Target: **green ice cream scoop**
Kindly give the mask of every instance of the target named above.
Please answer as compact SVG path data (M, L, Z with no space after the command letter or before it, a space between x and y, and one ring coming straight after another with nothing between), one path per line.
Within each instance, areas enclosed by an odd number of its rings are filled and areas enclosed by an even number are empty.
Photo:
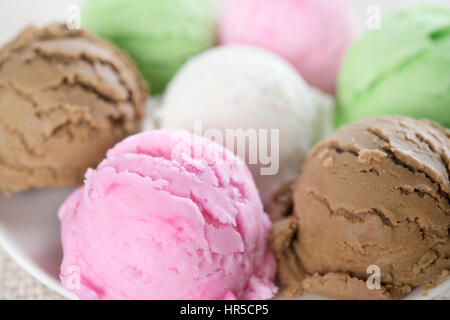
M338 105L336 119L337 125L348 123L360 118L379 115L403 115L415 118L428 118L440 123L446 127L450 127L450 7L431 5L410 8L397 13L382 20L380 29L366 30L360 39L354 43L347 53L340 71L338 87Z
M174 74L185 62L188 58L214 45L216 32L215 28L216 8L213 0L86 0L82 8L81 19L82 25L101 37L108 39L129 53L146 79L150 84L152 93L157 93L163 90L165 86Z

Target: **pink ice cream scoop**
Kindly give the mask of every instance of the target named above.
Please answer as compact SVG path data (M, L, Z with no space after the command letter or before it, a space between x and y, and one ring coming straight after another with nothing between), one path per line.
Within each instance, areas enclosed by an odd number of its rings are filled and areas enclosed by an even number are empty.
M338 70L345 51L356 34L357 28L356 19L348 4L343 0L229 0L226 5L220 23L220 43L225 44L244 44L258 46L276 52L295 66L308 83L329 93L334 93Z
M158 130L143 133L127 138L109 151L105 160L94 170L88 170L85 179L85 185L73 193L60 208L59 215L62 226L62 240L64 257L61 268L61 280L64 286L75 293L80 299L269 299L275 294L276 288L273 282L276 269L275 261L267 246L267 240L270 224L249 171L244 163L221 146L206 139L177 131Z

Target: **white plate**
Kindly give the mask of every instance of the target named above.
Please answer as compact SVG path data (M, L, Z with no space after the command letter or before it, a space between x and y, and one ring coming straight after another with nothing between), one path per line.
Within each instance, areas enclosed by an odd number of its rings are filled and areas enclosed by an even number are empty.
M60 205L74 188L56 188L45 190L28 192L8 198L0 196L0 243L11 257L28 272L38 280L53 290L70 299L77 299L74 295L63 288L59 281L59 271L62 255L60 240L60 228L57 216L57 211ZM420 288L415 289L406 299L430 299L450 289L450 279L424 294ZM296 298L300 300L311 299L324 299L324 298L312 295L306 295Z
M76 297L61 286L59 279L59 268L62 258L62 252L60 240L60 227L57 215L57 210L66 197L72 192L75 188L57 188L45 190L28 192L8 198L0 195L0 243L8 254L21 266L34 277L45 285L67 298L72 299Z

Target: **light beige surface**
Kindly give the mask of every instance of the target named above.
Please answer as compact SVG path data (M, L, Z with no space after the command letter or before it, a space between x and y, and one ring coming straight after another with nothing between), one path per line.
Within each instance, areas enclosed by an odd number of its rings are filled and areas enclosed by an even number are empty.
M38 281L29 275L21 268L0 248L0 300L5 299L25 299L29 300L34 299L40 299L51 300L56 299L58 300L63 298L38 282ZM450 300L450 290L435 299L442 300Z
M0 300L7 299L26 299L30 300L35 299L63 299L61 296L53 292L28 274L20 267L6 254L4 250L0 246Z

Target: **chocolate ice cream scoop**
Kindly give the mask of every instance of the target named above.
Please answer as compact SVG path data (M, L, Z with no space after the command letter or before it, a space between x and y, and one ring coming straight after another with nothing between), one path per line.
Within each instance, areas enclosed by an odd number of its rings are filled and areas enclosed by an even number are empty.
M128 57L111 44L97 38L84 30L70 30L60 23L39 29L34 27L25 28L12 42L5 45L0 51L0 191L7 194L34 188L65 185L81 184L85 170L96 165L104 156L107 150L123 138L138 131L147 93L147 86Z
M382 117L366 119L343 127L330 137L316 145L304 161L302 173L290 188L284 188L276 197L276 202L269 210L275 222L270 241L279 263L279 278L284 288L284 295L291 297L305 292L345 299L392 299L403 298L413 287L421 285L431 287L448 277L450 268L450 242L449 238L450 216L449 183L450 165L450 131L428 121L419 121L403 117ZM381 272L381 286L377 290L376 281L376 270ZM370 276L369 287L366 281Z

